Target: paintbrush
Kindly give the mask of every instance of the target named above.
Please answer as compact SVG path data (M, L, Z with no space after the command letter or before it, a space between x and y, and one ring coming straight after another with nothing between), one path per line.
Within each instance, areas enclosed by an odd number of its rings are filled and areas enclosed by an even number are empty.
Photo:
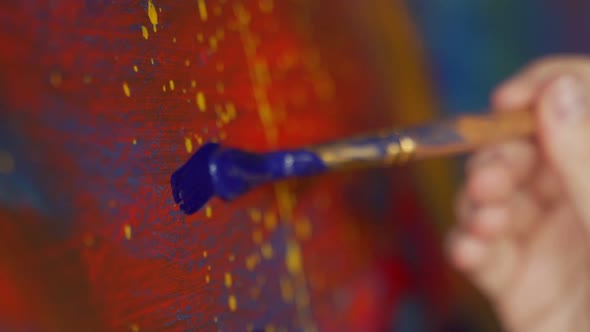
M397 130L384 130L373 134L339 140L305 148L263 153L256 153L223 147L215 143L206 143L179 169L171 176L171 183L174 200L185 213L192 214L196 212L215 196L227 201L231 200L262 184L291 178L315 175L334 170L398 165L417 160L465 153L482 146L531 135L534 129L534 121L531 113L526 110L482 115L466 115L421 126Z

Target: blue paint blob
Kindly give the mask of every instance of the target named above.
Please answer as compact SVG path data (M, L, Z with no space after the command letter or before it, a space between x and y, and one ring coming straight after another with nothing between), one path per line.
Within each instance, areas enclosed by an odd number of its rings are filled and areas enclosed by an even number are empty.
M215 196L225 200L231 200L249 191L255 187L270 182L293 177L308 176L321 173L327 169L320 158L311 151L303 150L297 150L259 154L251 153L229 148L220 148L218 144L208 143L193 155L188 162L172 175L171 182L174 200L186 214L195 213L206 204L208 200Z

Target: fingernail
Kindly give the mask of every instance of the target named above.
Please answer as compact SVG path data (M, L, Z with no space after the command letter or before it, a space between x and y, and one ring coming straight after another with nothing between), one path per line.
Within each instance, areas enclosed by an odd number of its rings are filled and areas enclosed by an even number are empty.
M590 112L588 105L587 95L579 81L575 78L570 76L564 76L557 81L552 89L551 95L553 110L556 119L560 121L574 122L587 118Z

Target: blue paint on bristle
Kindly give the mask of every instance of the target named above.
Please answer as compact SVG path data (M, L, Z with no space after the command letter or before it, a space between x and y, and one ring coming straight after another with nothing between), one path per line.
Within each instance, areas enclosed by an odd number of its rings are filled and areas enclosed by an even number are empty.
M308 176L321 173L327 169L321 159L311 151L303 150L298 150L258 154L240 151L241 150L220 148L217 144L208 143L196 152L186 164L173 174L171 181L174 199L185 213L190 214L196 212L206 204L214 195L224 200L232 200L257 186L291 177Z

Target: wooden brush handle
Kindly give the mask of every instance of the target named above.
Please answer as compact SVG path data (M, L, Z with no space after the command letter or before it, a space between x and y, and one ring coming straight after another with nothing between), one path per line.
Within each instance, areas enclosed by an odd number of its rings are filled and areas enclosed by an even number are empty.
M307 149L316 154L328 169L356 168L380 165L402 164L412 160L417 160L458 154L468 152L482 146L522 137L530 136L534 130L534 120L532 114L525 110L481 115L467 115L448 120L441 121L418 127L391 131L384 131L377 134L338 141L321 145Z
M532 135L534 130L534 121L532 113L527 110L481 115L468 115L416 129L411 129L402 134L413 140L415 144L411 159L420 159L457 154L471 151L482 146L493 144L508 140Z

